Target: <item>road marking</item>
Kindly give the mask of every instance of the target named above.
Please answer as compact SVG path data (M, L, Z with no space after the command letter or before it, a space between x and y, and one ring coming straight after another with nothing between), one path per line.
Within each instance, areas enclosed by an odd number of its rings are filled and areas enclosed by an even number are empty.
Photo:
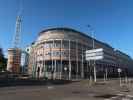
M114 99L118 97L115 97L117 96L113 97L110 99Z
M123 96L125 94L116 94L119 96Z
M117 96L113 97L112 97L109 99L103 99L106 100L114 100L118 99L125 100L133 100L133 95L129 95L121 94L117 94ZM124 97L123 98L123 96L124 96Z
M127 95L127 97L133 98L133 95Z
M51 86L46 87L49 89L47 90L55 89L53 88L55 87Z

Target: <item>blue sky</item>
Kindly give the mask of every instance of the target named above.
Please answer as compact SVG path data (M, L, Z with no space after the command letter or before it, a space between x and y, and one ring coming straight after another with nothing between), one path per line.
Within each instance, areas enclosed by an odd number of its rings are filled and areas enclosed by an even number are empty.
M22 28L21 47L23 48L28 45L36 39L38 34L41 30L46 28L53 27L63 26L73 28L78 30L82 32L89 33L89 29L87 27L88 24L92 26L95 31L95 37L100 40L106 42L115 48L120 50L128 54L133 57L133 45L132 47L133 39L133 0L0 0L0 47L4 48L4 51L6 55L7 53L7 49L11 47L12 47L13 33L14 35L15 27L15 22L19 7L20 1L22 5L23 3L22 24Z

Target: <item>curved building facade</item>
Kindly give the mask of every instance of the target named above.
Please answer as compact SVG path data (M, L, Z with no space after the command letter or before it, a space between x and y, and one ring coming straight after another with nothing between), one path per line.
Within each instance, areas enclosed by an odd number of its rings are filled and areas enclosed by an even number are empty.
M30 53L29 72L29 74L33 76L33 77L44 78L44 77L56 79L66 79L85 78L89 77L89 75L93 73L92 62L87 62L85 59L85 51L93 48L92 47L93 42L92 38L85 34L80 32L73 29L67 28L50 28L52 29L47 29L40 32L38 37L34 44L32 44L32 49ZM116 53L114 49L115 48L113 48L107 44L94 39L95 48L103 48L108 55L109 56L106 56L104 60L98 61L96 63L97 75L98 75L102 74L105 70L106 69L108 70L108 74L115 73L117 73L117 68L120 67L125 70L127 67L126 65L120 64L118 59L121 59Z

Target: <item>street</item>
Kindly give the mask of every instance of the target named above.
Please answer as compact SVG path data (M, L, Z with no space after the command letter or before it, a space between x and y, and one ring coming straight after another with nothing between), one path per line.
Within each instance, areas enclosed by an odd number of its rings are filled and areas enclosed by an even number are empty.
M7 87L1 87L0 90L0 100L133 100L133 84L130 84L130 86L124 86L120 87L119 85L119 81L117 80L111 80L104 83L100 81L99 82L95 84L89 85L89 80L83 80L79 81L76 81L68 84L56 85L48 84L50 85L38 86L25 86Z

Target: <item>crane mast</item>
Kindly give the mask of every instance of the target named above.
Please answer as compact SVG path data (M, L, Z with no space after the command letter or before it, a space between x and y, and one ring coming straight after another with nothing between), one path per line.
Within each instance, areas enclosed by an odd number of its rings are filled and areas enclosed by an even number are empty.
M21 35L21 21L22 23L21 16L19 14L16 19L16 25L15 30L15 34L13 42L13 47L15 48L19 48L20 46L20 41L21 37L20 39Z

